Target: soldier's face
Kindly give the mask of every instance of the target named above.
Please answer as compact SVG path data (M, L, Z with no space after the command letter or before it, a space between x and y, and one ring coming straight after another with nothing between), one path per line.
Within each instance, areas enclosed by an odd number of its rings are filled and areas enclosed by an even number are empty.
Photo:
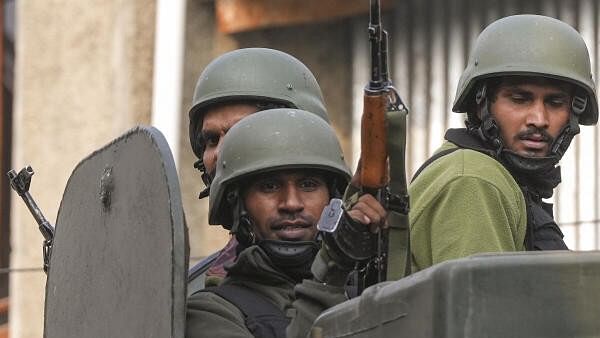
M223 137L233 125L243 118L258 111L256 105L245 103L231 103L227 104L222 104L210 107L205 113L201 127L200 134L205 144L203 156L203 162L209 174L214 177L217 159L218 151L221 145Z
M323 209L329 203L329 193L325 179L318 171L310 170L286 170L269 173L256 177L244 191L244 201L247 212L254 225L254 233L258 239L266 239L292 241L299 241L314 240L317 233L316 224Z
M505 147L522 156L529 157L537 157L546 156L554 139L559 135L561 129L568 123L571 103L571 86L567 84L560 84L551 82L504 81L499 86L491 106L491 113L498 124Z

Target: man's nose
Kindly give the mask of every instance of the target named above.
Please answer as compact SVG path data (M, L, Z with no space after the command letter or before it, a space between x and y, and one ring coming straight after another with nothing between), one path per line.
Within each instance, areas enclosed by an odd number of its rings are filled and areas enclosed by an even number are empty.
M304 206L300 190L294 185L289 184L283 189L280 202L280 209L289 212L295 212L302 211Z
M543 129L547 128L549 124L546 106L543 100L535 100L530 108L527 113L527 117L526 124L529 126L534 126L538 128L543 128Z

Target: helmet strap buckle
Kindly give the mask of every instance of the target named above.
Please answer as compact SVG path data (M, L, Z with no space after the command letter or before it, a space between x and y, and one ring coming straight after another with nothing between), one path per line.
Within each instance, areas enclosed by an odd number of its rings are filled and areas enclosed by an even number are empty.
M587 106L587 102L588 100L587 96L583 96L575 95L573 98L571 105L572 112L577 116L580 116L585 110Z
M487 91L487 85L484 83L477 91L475 96L475 100L477 104L477 105L481 105L484 100L486 99Z

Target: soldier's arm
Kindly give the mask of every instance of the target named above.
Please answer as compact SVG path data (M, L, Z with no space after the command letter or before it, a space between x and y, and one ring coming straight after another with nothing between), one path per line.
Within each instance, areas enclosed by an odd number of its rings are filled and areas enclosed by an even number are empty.
M515 195L510 191L506 191L491 183L478 177L460 176L445 185L434 197L422 199L415 198L411 215L411 242L413 262L419 270L444 261L468 256L479 253L492 252L501 252L522 250L526 220L526 215L515 201Z

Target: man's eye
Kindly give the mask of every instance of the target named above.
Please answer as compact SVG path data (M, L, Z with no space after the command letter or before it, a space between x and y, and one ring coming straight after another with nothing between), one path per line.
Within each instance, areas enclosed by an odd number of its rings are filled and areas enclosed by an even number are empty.
M267 180L259 183L259 187L260 191L265 192L271 192L275 191L279 188L279 184L277 184L277 182L269 180Z
M518 103L522 103L526 102L527 98L525 96L517 94L513 94L511 97L511 100L514 102Z
M320 180L315 178L307 178L300 181L299 186L304 190L314 190L322 185L324 183Z
M201 136L202 140L207 148L216 147L218 144L220 139L219 135L211 134L207 133L203 133Z
M566 105L567 104L567 100L563 98L557 98L549 100L549 105L553 107L561 107Z

